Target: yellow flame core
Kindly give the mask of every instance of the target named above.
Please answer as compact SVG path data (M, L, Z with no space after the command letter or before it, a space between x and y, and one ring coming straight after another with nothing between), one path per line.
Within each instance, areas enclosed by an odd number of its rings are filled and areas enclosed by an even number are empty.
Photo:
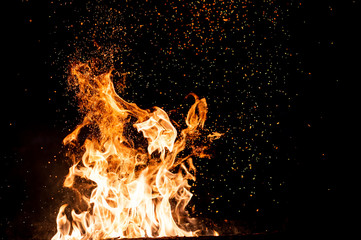
M80 211L72 210L69 220L65 211L67 204L60 207L57 219L57 232L52 239L92 239L126 237L196 236L198 231L190 230L189 225L191 221L185 209L192 196L188 180L195 180L195 168L192 162L192 156L200 153L192 152L189 156L177 157L178 153L185 149L187 140L198 136L198 129L203 127L207 112L207 105L205 99L199 99L196 95L192 94L195 100L187 115L186 122L187 127L177 137L177 132L165 111L159 108L155 107L153 111L140 109L136 104L127 102L117 95L113 85L111 71L97 76L86 63L78 63L71 68L71 83L76 89L80 105L85 114L83 122L70 134L64 140L64 144L72 144L78 141L81 130L88 125L97 128L96 136L86 138L83 145L84 154L75 161L64 181L64 187L75 188L76 179L84 179L92 183L92 189L90 194L81 194L81 200L86 204L86 210ZM132 122L135 129L142 134L148 143L147 149L136 146L126 132L126 125Z

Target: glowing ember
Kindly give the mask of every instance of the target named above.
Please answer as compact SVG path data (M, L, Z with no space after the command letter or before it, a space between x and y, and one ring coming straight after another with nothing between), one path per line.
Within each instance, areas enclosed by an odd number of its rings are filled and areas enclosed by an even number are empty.
M83 129L93 129L87 136L82 147L82 156L73 153L74 163L65 179L64 186L76 190L80 195L82 210L71 210L70 218L65 212L67 205L61 206L57 218L57 234L51 239L91 239L127 237L195 236L200 231L194 230L194 220L189 218L185 209L192 196L188 180L195 180L195 168L192 162L192 156L205 156L203 147L192 147L192 151L187 156L177 157L178 153L185 149L187 140L192 140L199 136L198 128L202 128L206 119L207 109L206 99L199 99L196 95L192 94L195 100L187 115L186 122L187 127L177 136L177 132L171 123L167 113L155 106L152 110L141 110L136 104L127 102L117 95L114 89L111 71L99 75L86 63L77 63L71 69L71 85L75 87L81 110L85 113L84 121L69 135L64 140L64 144L75 145L82 141L78 139ZM132 134L128 133L129 126L134 128L147 139L147 144L139 144L139 140L132 140ZM86 182L89 190L87 195L80 187L82 182ZM209 138L218 138L220 134L210 134Z

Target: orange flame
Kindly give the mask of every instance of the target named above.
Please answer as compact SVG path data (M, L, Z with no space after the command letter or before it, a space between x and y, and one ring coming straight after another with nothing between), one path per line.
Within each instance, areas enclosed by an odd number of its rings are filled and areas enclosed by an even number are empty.
M114 88L111 71L97 75L87 63L78 63L71 68L71 85L75 87L81 108L85 115L83 122L77 126L75 130L64 139L64 144L76 144L81 133L85 126L94 129L95 134L89 134L83 143L83 155L77 158L74 154L75 161L64 181L64 187L76 189L76 182L82 179L91 183L91 194L81 194L82 204L86 206L85 210L79 211L72 210L70 220L65 212L67 205L61 206L57 218L57 232L52 239L91 239L127 237L195 236L198 232L191 229L192 221L185 209L192 196L188 180L195 180L195 169L191 156L203 154L198 150L183 158L176 155L186 148L186 140L198 137L198 128L203 128L207 112L206 100L191 94L195 100L188 113L186 120L186 126L177 137L177 132L165 111L155 106L153 111L140 109L136 104L127 102L117 95ZM133 126L138 132L142 133L148 144L146 149L135 142L129 135L128 126Z

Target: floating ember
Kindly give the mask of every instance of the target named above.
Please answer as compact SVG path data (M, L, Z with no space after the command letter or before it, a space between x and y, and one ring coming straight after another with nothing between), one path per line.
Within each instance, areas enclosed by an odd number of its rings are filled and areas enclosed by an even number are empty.
M143 110L133 103L129 103L118 96L114 88L111 71L98 75L87 63L79 63L72 66L71 71L70 84L75 87L81 110L85 117L75 130L64 139L64 143L72 148L79 148L71 154L74 161L64 182L65 187L74 189L79 195L79 207L75 210L68 211L67 204L61 205L57 218L57 234L51 239L92 239L185 236L196 236L200 234L200 230L195 228L197 222L189 216L186 207L192 196L188 180L195 180L196 169L192 162L192 157L196 156L205 157L204 148L192 146L187 153L178 154L186 149L187 144L200 136L199 129L203 128L207 112L207 104L204 98L200 99L192 93L195 101L189 111L185 120L186 126L178 135L166 112L159 107L155 107L151 110ZM139 133L138 139L131 133L130 128ZM218 139L220 134L210 134L209 138ZM82 133L88 129L85 138Z

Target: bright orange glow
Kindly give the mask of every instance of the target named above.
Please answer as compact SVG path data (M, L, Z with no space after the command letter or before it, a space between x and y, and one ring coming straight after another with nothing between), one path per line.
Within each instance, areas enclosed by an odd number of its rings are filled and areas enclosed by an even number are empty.
M188 112L185 122L187 127L178 135L166 112L156 106L151 110L143 110L133 103L128 103L116 94L113 84L111 71L98 75L87 63L77 63L71 69L70 83L76 90L81 110L84 115L83 121L64 140L64 144L75 146L83 141L81 154L73 152L74 165L70 167L69 172L64 182L64 186L73 189L79 193L79 201L82 206L67 212L67 204L61 205L57 218L57 232L52 239L92 239L128 237L196 236L198 231L192 228L193 219L189 218L186 207L192 196L188 180L195 180L195 168L192 162L192 156L207 156L198 148L192 147L191 154L179 158L178 153L185 149L187 140L196 138L206 119L207 109L206 100L191 94L195 101ZM129 128L135 129L145 137L144 145L139 144L129 132ZM79 140L86 129L90 132L84 140ZM221 134L215 133L208 136L210 138L219 138ZM87 182L86 188L81 186L81 182Z

